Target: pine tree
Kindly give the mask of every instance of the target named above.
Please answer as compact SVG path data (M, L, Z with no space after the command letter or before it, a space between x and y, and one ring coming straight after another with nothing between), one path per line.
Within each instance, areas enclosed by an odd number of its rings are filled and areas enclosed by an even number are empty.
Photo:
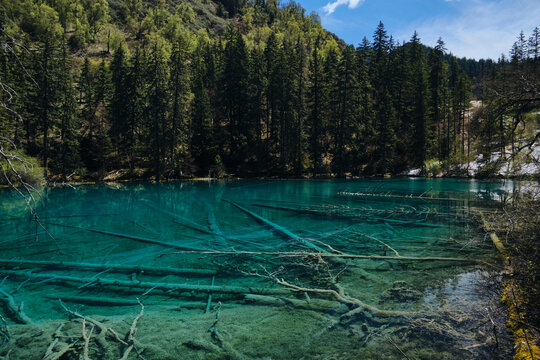
M294 148L293 153L293 162L294 172L298 177L304 172L304 159L306 146L305 141L306 136L305 129L305 125L307 112L306 97L306 78L307 54L307 50L303 41L299 38L296 45L295 52L295 61L293 67L295 74L296 85L295 108L296 120L294 126L295 134L294 132L293 143Z
M197 165L204 175L208 174L211 167L213 165L216 154L216 149L213 145L214 141L213 136L213 128L210 103L207 90L204 85L203 79L200 73L195 75L193 86L193 92L194 96L191 116L192 124L191 153Z
M310 149L311 155L313 176L316 177L321 173L322 165L322 149L323 123L322 114L324 106L323 73L323 60L319 53L320 37L318 37L315 44L310 61L309 82L309 91L308 95L309 99L309 125Z
M97 170L99 180L105 176L105 172L109 169L110 165L111 154L114 149L109 134L108 109L110 90L110 76L104 60L102 60L97 71L96 80L94 84L93 101L93 111L96 121L93 125L95 127L90 130L90 137L88 145L88 158L94 170Z
M168 151L170 160L169 165L176 175L179 175L188 151L188 125L187 127L190 95L191 97L189 71L189 46L187 40L184 35L180 35L173 47L170 62L170 82L169 86L171 94L171 102L170 121L171 127L168 142Z
M279 139L278 135L279 121L279 106L281 77L280 56L280 48L275 34L273 31L269 36L265 50L265 76L267 80L266 99L266 106L265 143L266 141L265 151L266 157L265 162L272 168L273 158L277 150Z
M248 91L248 59L246 45L241 33L236 29L231 29L230 38L225 48L224 69L223 77L225 92L225 103L229 132L229 148L231 165L237 167L246 159L247 143L247 138L251 130L252 123L249 122L244 111L247 107Z
M516 66L522 63L526 60L528 56L527 43L523 30L519 34L517 41L513 45L510 54L511 62Z
M357 102L358 84L355 51L353 46L347 46L343 51L341 56L337 77L338 75L337 89L338 105L336 121L333 125L333 139L334 143L333 154L333 167L339 178L343 177L345 172L350 169L345 165L349 163L347 153L347 148L350 148L354 123L357 117L358 106Z
M411 148L414 125L414 117L411 111L411 105L414 101L413 79L415 74L412 66L409 54L409 44L404 44L393 49L389 54L388 85L396 115L395 132L400 134L395 147L396 163L400 164L404 168L397 169L398 171L411 166L411 155L414 155L414 150Z
M69 174L81 167L81 161L79 151L79 142L77 136L77 132L78 124L76 114L77 112L76 101L71 72L71 64L66 43L63 40L62 47L62 56L60 66L60 85L58 90L60 106L60 136L56 159L57 167L60 171L63 181L67 180Z
M387 77L388 73L388 62L389 42L389 38L385 29L384 24L380 22L373 36L371 67L371 82L373 85L377 96L376 100L378 101L380 96L382 96L386 90L386 86L388 85Z
M395 149L396 137L394 129L395 127L395 114L390 93L387 89L382 93L380 102L376 106L376 111L378 122L377 137L378 149L377 147L376 168L377 172L382 174L394 171L393 170L393 162L395 154Z
M265 164L263 160L264 156L264 148L262 139L263 131L263 126L266 120L265 93L267 86L264 68L264 53L260 47L256 47L250 52L249 63L249 79L248 83L249 89L249 110L248 108L249 118L254 124L250 135L248 141L253 146L249 146L251 150L250 154L252 158L257 163L250 165L259 173L265 171Z
M142 51L137 47L129 65L126 94L127 100L127 129L125 138L126 140L126 151L128 155L130 172L132 175L136 164L137 151L139 140L138 136L139 130L143 123L145 108L145 86L143 76L144 70L144 61Z
M535 27L528 41L528 54L531 59L536 60L540 57L540 31L539 27Z
M279 115L279 154L280 172L282 176L288 175L291 161L293 154L292 134L294 133L294 125L297 114L293 104L296 102L296 82L295 80L296 74L293 73L293 65L295 61L294 46L289 38L283 41L280 58L281 62L279 66L280 71L278 79L279 91L278 107Z
M450 92L450 113L447 122L447 131L446 135L447 151L446 151L449 157L456 154L455 139L458 131L457 126L457 120L459 117L459 104L457 88L460 69L456 57L452 56L450 60L449 90Z
M116 163L118 167L121 163L120 159L126 155L126 141L125 136L127 133L128 127L127 123L128 117L128 98L126 97L127 89L128 66L126 57L124 47L120 46L116 51L110 66L111 76L112 93L110 105L111 131L110 132L112 142L118 158Z
M371 64L371 81L374 92L374 101L376 105L374 119L375 123L373 127L376 131L375 136L375 153L372 159L372 165L375 165L375 172L384 173L391 171L392 167L396 139L395 134L395 125L396 121L394 108L390 91L388 78L389 74L389 38L382 22L380 22L374 34L372 48L373 48Z
M353 139L353 155L355 171L361 172L361 164L369 161L368 155L368 148L372 146L372 142L374 138L375 129L373 127L373 120L374 116L372 88L369 77L369 72L367 62L369 58L370 49L366 39L361 46L357 48L356 52L358 87L358 97L357 101L358 107L357 120L355 126L356 139Z
M42 143L41 154L46 177L48 173L48 164L50 153L50 148L49 135L54 125L57 97L58 83L58 55L56 49L55 37L51 38L46 37L37 54L36 62L37 66L35 79L37 84L37 90L34 100L35 112L38 118L38 122L42 131Z
M165 153L168 145L164 142L166 132L168 131L167 116L169 90L168 87L169 80L167 70L168 70L164 52L164 50L156 39L153 45L148 58L148 84L147 95L146 122L148 131L147 136L152 168L156 180L160 180L164 172Z
M427 106L426 102L427 92L427 85L425 67L425 61L421 44L416 32L415 32L410 42L410 53L409 55L411 64L412 76L411 81L413 93L413 101L411 110L414 127L413 148L416 152L414 160L414 165L421 168L423 173L427 154L428 128L427 123Z
M192 73L193 79L192 84L193 100L191 108L191 154L202 175L208 175L212 166L214 165L214 160L217 154L217 149L215 145L212 109L209 93L208 84L214 82L210 74L214 71L208 68L213 65L211 61L207 62L206 59L214 58L208 53L208 45L204 40L200 40L192 56Z
M445 49L443 39L439 39L435 48L431 50L428 57L429 67L430 108L431 122L435 129L430 129L437 132L437 146L431 146L431 155L437 155L438 159L442 158L442 148L441 129L443 125L442 122L444 118L444 113L443 109L445 101L445 90L447 86L446 70L445 63L443 58Z
M81 113L84 124L83 123L84 127L89 128L93 121L93 114L92 110L93 98L93 80L90 67L90 63L88 57L85 57L84 62L82 66L80 75L78 81L78 89L79 93L78 102L81 109Z
M324 65L324 75L323 82L325 105L322 114L324 118L322 150L322 156L326 158L331 151L332 144L331 143L330 136L333 132L340 120L340 100L338 96L335 95L339 93L338 71L340 62L338 52L334 49L330 49L326 57Z
M461 134L461 152L462 160L464 160L465 152L465 139L466 127L466 114L468 110L470 105L471 95L471 85L470 80L466 73L462 72L458 77L455 94L455 98L457 114L458 128L459 128L458 133Z

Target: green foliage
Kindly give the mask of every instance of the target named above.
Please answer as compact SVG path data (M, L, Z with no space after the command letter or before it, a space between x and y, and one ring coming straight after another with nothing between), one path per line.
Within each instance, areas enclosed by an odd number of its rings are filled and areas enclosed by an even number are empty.
M494 176L500 171L501 165L499 162L495 161L489 161L480 167L476 175L479 178L489 178Z
M71 63L68 57L67 47L64 41L62 56L60 63L61 67L61 75L59 85L58 94L60 107L59 112L60 122L59 127L60 133L60 137L57 141L56 148L56 152L53 163L62 176L62 180L66 180L69 175L74 173L82 167L79 151L78 128L77 110L74 89L72 85L71 67Z
M21 180L26 183L34 186L43 183L45 180L43 174L44 174L44 170L39 164L37 159L26 154L21 150L13 150L5 153L6 156L0 155L0 170L1 174L0 179L0 185L7 185L9 184L20 185Z
M445 54L444 44L441 40L434 49L427 50L415 33L409 43L395 44L381 22L374 33L372 44L366 39L355 49L323 29L316 16L308 15L296 1L280 5L278 1L200 0L185 2L126 0L24 0L0 3L7 32L23 40L33 51L17 53L26 68L18 70L9 57L0 58L3 80L22 96L14 105L23 120L6 113L1 114L2 134L39 158L45 168L63 177L86 168L89 174L101 179L109 170L129 168L131 176L141 168L159 178L227 171L241 175L302 175L309 171L316 175L332 173L338 176L394 173L408 168L426 166L426 159L438 157L444 164L465 160L470 148L470 132L475 131L497 135L501 144L518 137L507 109L497 118L494 111L471 121L468 113L471 97L471 81L458 65L465 62ZM528 108L516 118L518 123L530 123ZM500 85L507 76L493 75L493 84ZM490 143L483 142L484 151L490 151ZM502 106L504 102L493 100L494 106ZM24 74L27 69L35 83ZM535 134L528 126L528 137Z
M442 169L442 164L439 160L435 158L436 159L426 160L424 163L424 168L425 176L429 177L433 177L440 176L442 173L443 167Z

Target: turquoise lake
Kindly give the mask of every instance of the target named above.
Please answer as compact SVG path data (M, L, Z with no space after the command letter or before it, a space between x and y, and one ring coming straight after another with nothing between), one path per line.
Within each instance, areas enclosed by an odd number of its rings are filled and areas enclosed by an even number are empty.
M10 359L42 359L53 342L52 353L70 347L60 359L79 359L84 349L80 319L88 317L120 334L120 341L89 320L85 328L95 327L87 346L91 359L119 359L126 352L131 324L144 303L144 314L138 319L133 351L126 358L168 359L493 359L500 353L502 333L493 332L491 320L503 317L499 309L497 279L502 267L496 249L482 228L482 217L489 216L520 183L446 179L371 179L363 180L257 180L103 184L47 188L37 197L36 220L30 209L13 190L0 190L0 286L33 322L25 325L5 302L0 311L11 341L0 341L0 357L10 354Z

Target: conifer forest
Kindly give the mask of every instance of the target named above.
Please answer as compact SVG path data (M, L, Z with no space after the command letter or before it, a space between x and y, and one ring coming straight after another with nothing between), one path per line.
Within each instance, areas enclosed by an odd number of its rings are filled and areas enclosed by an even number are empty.
M539 105L539 30L535 27L528 36L522 32L511 50L497 61L456 58L441 39L432 47L425 46L415 32L406 43L395 42L382 22L358 44L349 45L324 29L317 14L309 14L296 2L226 0L220 1L65 0L5 0L0 3L2 105L0 134L6 147L12 146L39 161L47 178L65 180L72 177L101 180L112 171L121 171L121 177L166 179L196 176L329 176L395 174L416 167L423 171L434 162L447 173L481 153L489 154L511 145L510 154L535 139L538 119L529 113Z

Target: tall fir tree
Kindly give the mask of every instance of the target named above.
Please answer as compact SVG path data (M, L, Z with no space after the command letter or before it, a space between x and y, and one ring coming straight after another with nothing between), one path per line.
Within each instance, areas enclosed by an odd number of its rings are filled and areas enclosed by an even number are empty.
M60 82L58 91L60 107L60 136L56 153L56 167L59 171L62 179L64 181L77 170L81 168L81 160L79 150L79 143L77 131L78 127L76 98L71 71L71 62L69 56L66 42L62 41L62 55L60 64Z
M195 163L199 169L200 174L204 176L209 174L217 155L217 149L215 145L213 121L211 103L207 86L212 80L208 78L209 73L208 66L212 64L205 62L207 48L207 44L203 41L198 43L192 58L192 71L193 79L192 84L193 100L191 110L191 153Z
M117 156L116 162L115 166L122 166L123 161L127 154L126 150L127 144L126 138L128 127L128 97L126 96L128 83L128 59L125 53L124 47L122 45L115 51L113 59L110 65L111 77L111 92L110 111L109 109L111 126L110 133L110 137Z
M322 145L322 156L325 158L329 158L330 152L332 151L331 134L336 125L340 120L340 100L338 96L335 95L339 93L338 73L340 61L339 54L336 49L330 49L327 54L324 65L324 76L323 81L325 104L325 108L323 108L322 115L324 118L323 123L325 124ZM327 170L332 171L329 167Z
M296 120L295 118L293 141L293 162L294 174L299 177L304 172L304 161L306 146L306 137L305 125L307 113L306 96L306 80L307 58L307 51L306 46L303 40L299 37L295 49L295 60L293 66L296 81L295 112Z
M50 156L50 134L55 124L58 89L58 80L59 76L58 69L58 57L56 39L53 37L46 37L36 53L36 62L37 67L35 76L37 88L34 99L35 113L38 118L38 123L41 130L42 138L41 154L43 167L47 177L48 173L48 164ZM32 134L32 138L29 144L29 148L31 155L36 147L34 144L35 134Z
M425 59L423 55L423 50L416 32L415 32L410 42L409 56L411 65L411 82L413 93L413 102L411 105L411 116L414 126L413 144L412 148L415 152L414 162L413 165L422 169L424 173L424 165L427 155L428 128L427 121L427 84Z
M343 50L339 65L338 74L337 91L336 95L338 98L336 122L333 125L333 168L338 177L343 177L346 171L351 169L346 165L350 163L348 156L348 149L352 138L359 105L356 101L358 100L358 84L357 63L355 57L355 51L353 46L348 46Z
M252 131L249 135L248 140L251 150L251 169L261 174L265 171L264 154L264 149L262 137L263 135L263 127L266 119L265 96L265 91L267 87L267 80L265 76L264 65L264 53L261 47L256 47L250 52L249 63L249 79L248 83L249 89L249 104L248 115L253 123Z
M245 42L242 35L237 28L230 29L229 39L225 48L223 80L225 92L225 104L229 133L229 157L230 165L234 168L238 168L246 158L247 145L247 139L253 125L246 116L245 109L247 108L248 90L248 56Z
M139 147L139 130L142 125L145 111L145 84L143 76L145 63L142 52L138 46L134 54L131 58L128 68L126 100L127 104L126 122L127 128L125 136L126 144L126 151L128 156L130 173L133 174L136 165L137 151Z
M444 106L446 101L447 75L447 66L444 60L444 52L445 50L444 43L440 37L435 47L430 51L428 56L429 76L429 87L430 91L429 104L429 110L432 127L430 132L433 134L437 133L436 144L431 143L430 150L431 155L441 159L443 154L442 146L443 142L442 137L442 128L444 124L445 111ZM431 138L434 139L433 135Z
M378 144L376 161L374 165L376 173L385 174L394 171L394 162L396 138L395 130L395 114L390 93L388 90L385 90L381 96L380 102L377 103L376 108L376 112L378 119L377 140Z
M369 153L368 149L373 146L372 141L374 137L375 130L373 126L374 109L373 108L373 95L371 83L369 77L369 72L368 65L370 48L366 38L364 43L356 49L356 53L358 85L357 100L358 107L357 118L355 125L355 130L356 136L352 141L354 170L357 174L361 172L361 166L369 161Z
M182 173L182 169L184 165L188 151L188 142L189 138L188 129L188 124L189 102L191 97L190 82L189 59L189 47L188 40L184 34L180 34L173 46L170 62L170 73L169 86L171 98L170 121L170 132L168 138L168 150L169 162L168 166L177 177Z
M322 145L324 130L324 126L322 114L324 107L324 97L323 60L319 52L320 42L320 37L318 37L314 46L310 60L309 83L308 93L309 103L309 115L308 119L310 146L310 151L312 166L313 176L316 177L322 172Z
M109 70L106 65L105 60L102 60L98 68L94 85L95 87L92 100L93 102L93 111L95 122L92 126L90 133L89 146L87 155L88 159L92 165L93 169L97 171L97 175L99 179L103 179L110 166L110 162L113 150L113 145L109 136L110 127L107 110L109 106L110 92L110 77Z
M265 148L265 154L266 156L265 163L272 168L275 160L278 149L279 137L278 133L279 125L279 117L280 85L282 80L281 75L281 69L280 65L281 51L280 45L274 32L272 32L268 39L265 50L265 75L267 80L266 99Z
M169 94L168 83L169 85L167 60L163 45L156 39L152 45L148 58L148 79L146 115L147 139L151 161L151 165L155 179L160 180L166 170L164 169L167 146L166 141L166 135L169 130L167 113Z

